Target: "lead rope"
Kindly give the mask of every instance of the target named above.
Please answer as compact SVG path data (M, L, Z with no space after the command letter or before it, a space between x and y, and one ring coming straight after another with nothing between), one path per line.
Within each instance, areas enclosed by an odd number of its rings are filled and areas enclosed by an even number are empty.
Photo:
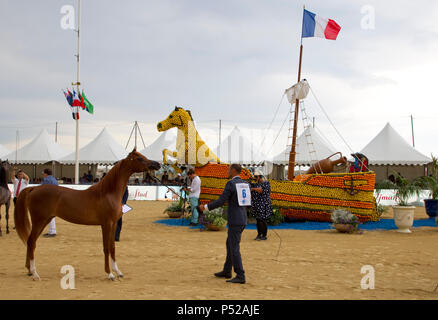
M185 217L185 211L186 201L186 197L182 197L182 195L177 193L176 191L171 188L167 186L162 184L160 180L154 176L151 175L152 178L160 184L160 185L165 187L174 194L178 196L178 197L183 199L183 204L182 213L183 215L181 224L183 225Z
M276 256L276 258L275 258L278 263L278 258L280 251L282 243L282 239L278 233L277 233L275 229L272 229L272 231L276 234L279 239L279 244Z

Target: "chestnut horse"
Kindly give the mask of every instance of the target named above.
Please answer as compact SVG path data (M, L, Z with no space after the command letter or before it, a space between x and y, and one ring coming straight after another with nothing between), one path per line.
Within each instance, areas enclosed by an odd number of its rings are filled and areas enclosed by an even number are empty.
M109 255L111 255L112 270L120 277L124 276L118 268L115 256L115 233L117 222L122 214L122 198L130 176L135 173L151 170L158 170L161 165L157 162L149 160L134 149L126 158L116 163L101 181L85 190L78 190L52 185L44 185L23 189L18 198L14 212L16 230L19 236L27 246L26 262L25 266L28 270L28 275L32 276L35 281L40 279L36 269L34 255L37 240L45 227L53 217L59 217L71 223L87 225L100 225L102 230L104 255L105 259L105 270L110 280L116 280L109 266ZM28 212L29 210L32 226L29 220Z

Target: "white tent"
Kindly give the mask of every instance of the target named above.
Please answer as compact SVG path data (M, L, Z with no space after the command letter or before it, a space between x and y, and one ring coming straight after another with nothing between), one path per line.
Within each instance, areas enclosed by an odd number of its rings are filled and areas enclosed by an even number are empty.
M297 138L296 145L296 156L295 161L296 165L306 166L312 164L316 160L320 160L328 157L337 152L335 148L327 141L320 136L313 127L309 127ZM287 165L289 162L289 156L291 148L290 146L273 158L273 163Z
M162 153L163 149L167 149L176 150L176 135L173 130L169 130L160 134L160 135L153 143L149 145L144 149L139 152L148 158L148 159L156 161L161 162L163 161L163 157Z
M52 161L57 161L68 153L54 141L54 139L50 137L47 131L44 128L33 140L15 152L11 152L3 157L4 158L22 164L41 164L46 163Z
M401 137L389 123L378 133L376 137L369 142L360 152L367 156L371 165L424 165L431 162L432 160L415 149Z
M2 156L8 155L10 152L7 148L2 145L0 145L0 159L4 157Z
M222 162L230 163L251 164L257 164L267 159L265 155L245 137L243 136L241 132L237 126L235 126L229 135L223 140L219 146L214 149L214 153L219 157Z
M113 137L109 134L106 128L104 128L97 137L85 146L79 149L79 163L84 164L95 164L110 165L117 161L122 159L126 157L128 153L121 145L117 143ZM74 164L75 160L75 152L74 152L59 160L65 164Z

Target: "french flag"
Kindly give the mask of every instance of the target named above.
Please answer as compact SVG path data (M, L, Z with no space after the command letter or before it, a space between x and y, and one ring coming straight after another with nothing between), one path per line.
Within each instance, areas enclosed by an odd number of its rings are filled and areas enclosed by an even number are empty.
M311 37L319 37L332 40L336 40L338 34L341 28L335 21L331 19L327 19L313 13L304 9L303 17L302 32L302 38Z

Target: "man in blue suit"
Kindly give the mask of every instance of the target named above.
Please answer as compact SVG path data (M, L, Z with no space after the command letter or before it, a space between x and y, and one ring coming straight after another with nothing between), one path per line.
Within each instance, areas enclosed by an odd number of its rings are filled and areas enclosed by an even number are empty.
M229 167L228 174L230 179L227 183L223 192L218 199L206 205L199 206L200 211L208 210L212 210L222 206L226 203L228 204L227 214L228 222L228 235L226 243L227 253L226 260L222 271L214 274L217 277L231 279L226 282L245 284L245 273L243 268L240 250L240 246L241 236L247 224L247 213L246 206L251 205L250 200L242 199L242 188L244 189L243 194L244 198L249 194L250 197L249 184L240 178L240 174L242 169L239 164L233 164ZM232 279L232 268L233 268L237 276Z

